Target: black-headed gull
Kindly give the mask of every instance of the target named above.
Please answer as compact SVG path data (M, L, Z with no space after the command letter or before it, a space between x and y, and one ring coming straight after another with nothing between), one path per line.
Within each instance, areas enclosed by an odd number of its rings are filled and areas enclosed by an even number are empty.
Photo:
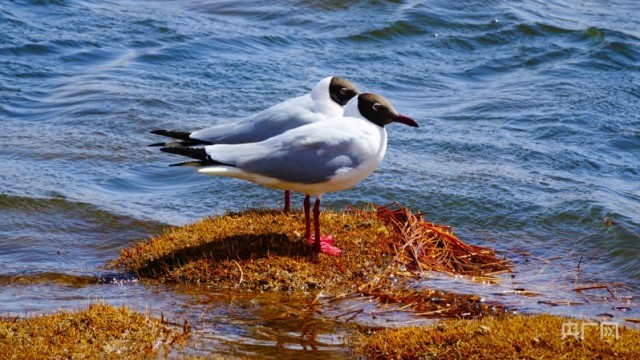
M160 149L165 152L187 156L198 160L173 165L186 165L197 166L200 173L219 176L234 177L277 189L286 189L315 196L316 200L313 211L315 237L311 239L310 210L310 203L308 195L305 200L306 237L312 241L316 250L331 255L339 256L343 251L333 245L332 236L320 236L319 208L321 196L326 193L344 190L354 186L372 173L383 159L387 145L387 133L384 127L388 123L396 122L415 127L419 126L413 119L399 114L383 96L365 92L350 100L345 107L343 115L295 128L260 142L239 144L222 144L199 147L165 147Z
M344 105L361 91L352 83L339 77L332 76L324 78L316 84L310 93L281 102L263 111L244 119L211 127L190 133L182 131L170 130L155 130L150 133L171 137L179 140L152 144L149 146L162 146L167 147L174 146L181 147L198 145L231 144L251 143L262 141L291 129L315 122L342 115ZM284 211L288 212L290 208L290 195L288 189L285 189L285 204Z

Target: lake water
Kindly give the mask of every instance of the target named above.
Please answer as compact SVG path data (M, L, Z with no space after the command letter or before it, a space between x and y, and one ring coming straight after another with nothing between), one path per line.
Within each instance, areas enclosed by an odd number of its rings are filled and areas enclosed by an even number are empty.
M420 129L390 125L387 156L376 172L354 189L324 196L323 205L337 210L351 204L399 202L415 211L424 211L428 220L452 226L462 240L494 248L514 263L514 276L506 275L493 285L435 274L419 285L479 294L521 312L545 312L576 316L607 314L614 320L640 316L637 301L640 294L640 108L640 4L635 0L533 1L275 1L265 5L242 1L25 0L0 2L0 314L30 314L74 309L97 299L188 319L208 343L220 352L274 355L274 349L292 356L343 356L342 326L308 316L317 325L312 337L287 323L269 321L267 314L300 307L296 295L277 300L256 295L231 298L207 292L142 285L128 275L103 270L104 262L117 256L119 251L171 225L181 225L209 215L252 207L281 207L281 193L238 180L203 176L188 168L167 167L177 159L145 145L160 140L148 131L159 128L194 130L244 117L285 99L308 92L315 82L331 74L346 77L365 91L382 93L399 111L419 121ZM619 299L615 301L604 288L574 292L574 288L607 284ZM564 300L582 302L575 306L549 306L543 302ZM515 288L538 292L536 298L513 294ZM294 204L301 205L302 197L294 194Z

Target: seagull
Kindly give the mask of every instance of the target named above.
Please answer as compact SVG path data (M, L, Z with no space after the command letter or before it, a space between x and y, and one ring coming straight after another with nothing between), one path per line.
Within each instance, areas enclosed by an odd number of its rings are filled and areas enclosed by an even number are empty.
M270 188L288 190L306 194L304 206L306 231L305 235L316 251L335 256L341 256L342 250L334 246L332 235L320 236L320 198L326 193L340 191L353 187L371 174L383 159L387 146L387 133L384 126L395 121L413 127L419 127L413 119L399 114L383 96L371 93L363 93L351 99L345 106L343 115L295 128L259 142L236 144L219 144L200 147L162 147L160 151L189 157L197 160L171 165L176 166L196 166L199 172L204 174L237 178L256 183ZM309 196L316 196L313 212L315 237L311 236L310 203Z
M150 133L179 139L175 141L155 143L148 146L179 147L186 147L200 145L252 143L262 141L292 129L308 124L342 115L344 107L349 100L360 93L359 89L349 81L332 75L321 80L315 85L310 93L286 100L247 118L235 122L222 124L189 133L184 131L168 130L154 130ZM290 209L290 191L285 188L285 204L283 212L287 213Z

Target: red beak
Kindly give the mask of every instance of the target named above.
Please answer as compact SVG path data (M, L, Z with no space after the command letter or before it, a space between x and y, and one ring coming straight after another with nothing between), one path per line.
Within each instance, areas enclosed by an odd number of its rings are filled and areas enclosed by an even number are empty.
M419 127L416 121L406 116L400 115L399 115L395 118L394 122L398 122L412 127Z

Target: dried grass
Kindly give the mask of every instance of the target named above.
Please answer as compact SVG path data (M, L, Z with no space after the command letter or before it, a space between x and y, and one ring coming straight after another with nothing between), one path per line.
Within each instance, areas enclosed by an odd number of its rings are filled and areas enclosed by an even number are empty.
M396 261L415 271L438 271L464 275L489 276L510 270L507 262L496 258L494 251L486 247L475 246L465 243L453 234L451 227L440 225L425 221L423 214L414 214L408 209L395 202L384 206L374 206L373 210L363 212L375 216L392 227L394 236L388 237L386 245L395 253ZM364 211L351 208L354 211Z

